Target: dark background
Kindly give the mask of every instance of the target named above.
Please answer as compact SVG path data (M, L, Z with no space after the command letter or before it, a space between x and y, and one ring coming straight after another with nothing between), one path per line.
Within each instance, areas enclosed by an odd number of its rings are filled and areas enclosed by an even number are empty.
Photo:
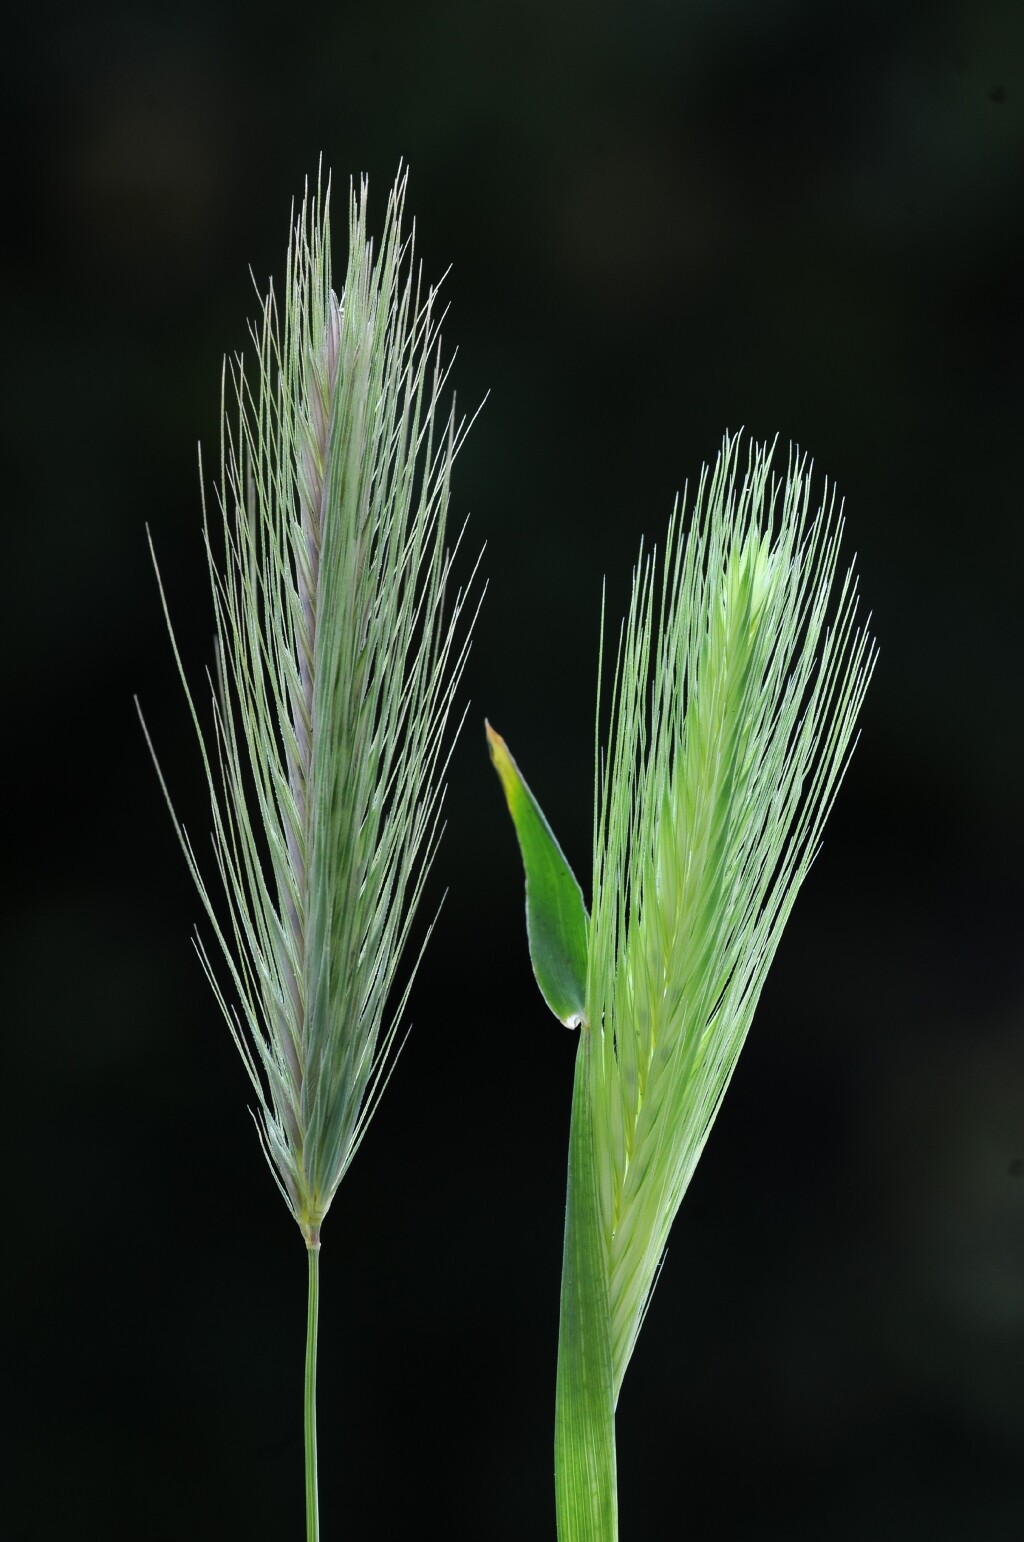
M831 5L804 0L553 0L271 7L200 3L21 15L7 49L4 660L9 793L3 951L8 1433L0 1531L5 1537L177 1542L302 1536L303 1248L259 1156L242 1072L188 943L198 913L133 715L139 693L187 826L206 829L202 786L144 543L150 524L192 672L211 654L194 443L215 449L221 353L241 347L257 281L282 271L290 204L322 152L342 196L351 173L369 172L375 221L401 156L427 273L446 270L457 391L468 410L491 393L459 464L452 511L487 548L488 593L468 673L472 708L451 770L448 831L430 897L451 890L410 1010L414 1028L385 1101L327 1222L322 1260L321 1488L324 1537L552 1538L551 1427L572 1038L548 1016L529 976L515 842L483 746L484 712L506 736L582 876L588 873L594 679L601 581L618 616L640 535L659 536L678 488L714 455L726 426L797 441L839 485L882 651L858 750L820 858L795 911L729 1097L681 1214L618 1412L623 1538L1009 1540L1024 1518L1024 1039L1022 1035L1021 465L1024 223L1024 9L1017 0Z

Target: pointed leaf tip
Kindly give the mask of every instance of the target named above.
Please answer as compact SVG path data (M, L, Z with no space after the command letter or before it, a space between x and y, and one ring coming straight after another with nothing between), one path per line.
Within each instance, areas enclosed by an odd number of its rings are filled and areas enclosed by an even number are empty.
M520 845L526 878L527 929L532 966L544 999L564 1026L579 1027L584 1018L588 943L588 918L582 891L545 817L502 739L484 720L490 757L499 777Z

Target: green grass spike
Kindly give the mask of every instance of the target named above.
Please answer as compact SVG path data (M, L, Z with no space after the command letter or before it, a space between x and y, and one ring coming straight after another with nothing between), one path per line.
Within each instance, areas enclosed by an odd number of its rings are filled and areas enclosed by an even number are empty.
M204 506L204 536L216 631L216 685L195 691L174 647L208 785L213 855L203 858L174 819L215 946L199 953L249 1078L263 1151L310 1254L305 1405L308 1540L318 1536L315 1391L320 1231L386 1084L418 959L407 947L439 837L445 771L459 718L457 697L468 645L466 594L454 581L447 525L451 469L466 428L447 399L437 291L424 287L404 223L405 173L390 193L379 245L369 236L365 179L348 199L348 259L337 286L332 276L329 186L304 199L294 225L281 297L269 289L251 333L251 349L225 369L219 484L212 509Z
M833 492L812 509L809 463L794 451L783 475L773 471L773 446L751 445L741 461L739 436L727 436L715 466L701 475L685 536L682 509L674 513L660 561L641 550L619 648L604 748L599 731L591 912L585 941L566 948L545 878L537 881L539 918L530 915L530 869L551 863L553 892L568 892L565 860L500 740L490 737L527 864L530 944L542 990L551 1002L536 956L535 934L555 955L554 979L571 979L573 1019L582 1024L572 1108L556 1404L556 1507L560 1542L615 1542L618 1533L613 1413L662 1262L668 1234L727 1089L784 926L813 860L852 748L857 718L876 658L867 626L857 626L856 578L839 570L840 519ZM582 1004L569 959L586 963Z

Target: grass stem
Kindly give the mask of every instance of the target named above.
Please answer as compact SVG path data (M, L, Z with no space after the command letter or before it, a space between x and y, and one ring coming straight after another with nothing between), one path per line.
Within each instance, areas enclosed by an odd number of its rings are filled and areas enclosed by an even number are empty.
M319 1278L319 1241L308 1244L308 1301L305 1367L304 1411L305 1482L306 1504L306 1542L318 1542L319 1536L316 1409L316 1378Z
M571 1120L556 1389L555 1472L557 1530L559 1542L618 1542L616 1458L612 1368L607 1290L604 1282L605 1264L596 1187L591 1089L591 1036L588 1028L582 1028L577 1055Z

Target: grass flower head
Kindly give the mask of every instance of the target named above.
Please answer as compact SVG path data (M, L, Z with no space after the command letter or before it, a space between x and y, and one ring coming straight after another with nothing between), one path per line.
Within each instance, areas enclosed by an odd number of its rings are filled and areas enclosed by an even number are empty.
M740 439L727 436L713 470L702 473L685 535L677 508L660 560L641 551L618 653L604 747L599 717L591 912L537 803L500 738L488 728L490 748L518 834L527 876L527 919L531 956L541 992L563 1024L580 1027L570 1135L556 1405L556 1504L560 1542L613 1542L617 1534L615 1408L674 1220L735 1067L781 934L813 859L851 748L858 714L874 663L874 644L858 623L853 572L839 573L841 523L832 493L813 511L808 462L793 452L783 477L773 471L773 447L752 445L741 462Z
M376 1105L416 965L396 988L399 966L437 842L443 776L452 739L454 700L466 654L465 593L454 593L446 530L451 468L465 428L441 402L447 376L439 348L437 291L423 289L403 227L404 176L391 192L379 252L367 236L367 183L350 195L347 270L337 291L331 276L330 188L305 198L294 223L282 303L270 289L251 332L252 352L226 370L217 513L203 522L216 625L216 687L211 683L208 726L181 670L208 782L218 894L183 827L177 828L227 975L200 942L201 957L254 1089L263 1147L287 1205L311 1248Z

